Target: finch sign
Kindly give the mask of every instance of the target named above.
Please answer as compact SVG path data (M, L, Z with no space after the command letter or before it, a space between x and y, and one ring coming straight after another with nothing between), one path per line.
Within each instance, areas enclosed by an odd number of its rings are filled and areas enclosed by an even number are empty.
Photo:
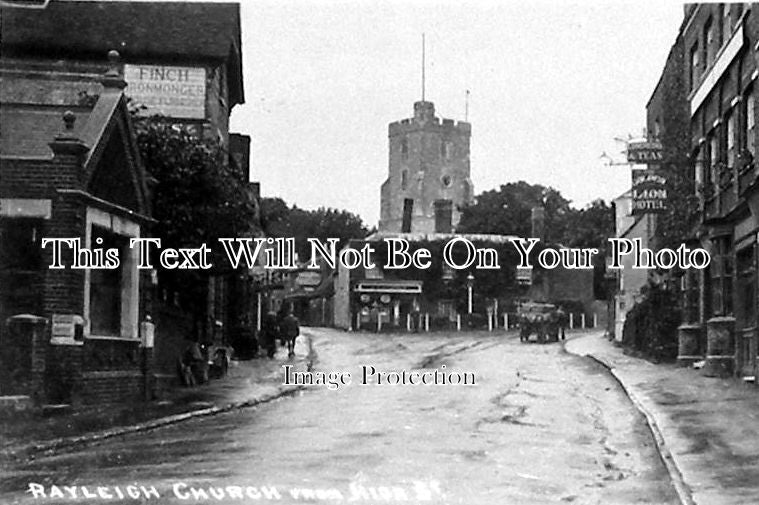
M664 212L667 208L667 194L666 179L658 171L650 169L634 169L632 173L632 215L638 214Z
M205 119L206 83L206 69L201 67L187 67L148 65L135 65L127 64L124 68L125 79L127 83L126 94L133 100L136 105L143 105L147 108L140 113L143 115L150 115L159 114L178 119Z

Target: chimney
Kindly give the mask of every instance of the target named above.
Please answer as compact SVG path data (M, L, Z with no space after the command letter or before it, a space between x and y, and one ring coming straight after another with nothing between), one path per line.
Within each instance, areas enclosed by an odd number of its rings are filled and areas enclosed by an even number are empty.
M542 207L533 207L531 211L531 238L538 238L542 243L545 239L545 209Z
M76 116L72 111L68 110L63 114L64 130L55 137L53 141L48 144L53 152L55 158L59 159L66 156L74 157L78 162L81 158L89 149L85 143L79 138L74 131Z

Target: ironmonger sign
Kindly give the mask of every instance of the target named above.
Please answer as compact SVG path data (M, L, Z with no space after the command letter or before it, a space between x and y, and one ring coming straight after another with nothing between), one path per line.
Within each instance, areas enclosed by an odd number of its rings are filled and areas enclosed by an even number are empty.
M637 214L663 212L667 209L667 194L666 179L659 171L651 169L634 169L632 172L632 214Z
M125 79L128 85L125 91L137 105L143 105L148 107L140 113L146 115L161 114L172 118L183 119L205 119L206 81L206 69L202 67L189 67L127 64L124 68Z

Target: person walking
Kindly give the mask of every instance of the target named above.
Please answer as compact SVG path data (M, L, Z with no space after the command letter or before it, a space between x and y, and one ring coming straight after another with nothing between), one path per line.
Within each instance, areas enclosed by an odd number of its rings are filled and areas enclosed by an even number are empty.
M286 316L284 317L280 326L280 331L282 338L286 340L288 349L288 357L292 357L295 355L294 351L295 341L299 334L299 320L293 315L291 311L288 311Z
M277 315L273 312L269 312L264 316L261 327L260 342L261 348L265 350L267 355L270 359L273 358L276 352L277 342L279 335L279 329L277 321Z

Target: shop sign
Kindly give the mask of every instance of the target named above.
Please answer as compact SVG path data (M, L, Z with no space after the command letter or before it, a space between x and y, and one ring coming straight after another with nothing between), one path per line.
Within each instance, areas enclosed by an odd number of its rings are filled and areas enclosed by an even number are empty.
M627 159L629 163L656 163L662 161L662 146L660 142L656 141L632 141L627 144Z
M640 214L664 212L667 208L667 195L666 179L662 174L655 170L647 169L641 169L637 170L632 170L632 215Z
M516 267L516 279L518 284L523 285L532 285L532 267L528 267L524 268Z
M186 67L157 65L127 64L124 68L124 76L128 85L125 92L131 98L135 105L144 105L147 109L140 111L141 115L151 115L160 114L171 118L182 119L205 119L206 83L206 69L202 67Z

